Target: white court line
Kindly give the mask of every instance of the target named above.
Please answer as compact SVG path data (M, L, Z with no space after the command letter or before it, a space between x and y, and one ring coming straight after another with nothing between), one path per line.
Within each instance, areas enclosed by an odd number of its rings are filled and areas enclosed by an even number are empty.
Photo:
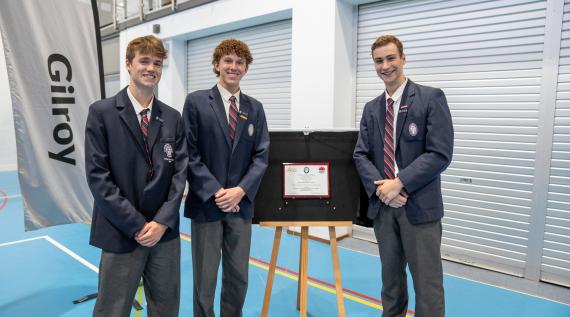
M0 197L0 198L4 198L4 197L8 199L19 198L23 197L20 195L11 195L9 196L4 196Z
M71 250L49 236L45 235L46 236L41 236L32 238L9 242L0 244L0 247L13 245L32 241L42 239L46 240L70 256L74 259L87 267L93 271L97 273L99 272L97 267L86 260Z
M0 247L12 245L16 244L23 243L31 241L40 239L44 239L46 236L41 236L37 237L26 239L15 241L4 243L0 244Z
M98 267L97 267L86 260L71 250L66 247L55 240L48 236L44 236L47 241L48 241L76 260L90 269L97 273L99 272Z

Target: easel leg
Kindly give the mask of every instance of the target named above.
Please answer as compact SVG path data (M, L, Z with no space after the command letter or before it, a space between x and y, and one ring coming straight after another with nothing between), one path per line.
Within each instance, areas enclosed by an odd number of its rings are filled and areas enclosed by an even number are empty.
M300 317L306 317L307 305L307 288L308 266L308 228L309 227L305 226L301 228L301 257L302 263L301 261L300 284Z
M337 298L338 312L339 317L345 317L345 310L343 296L340 267L339 263L338 250L336 235L336 231L334 226L329 226L330 243L333 262L333 267Z
M270 265L267 280L264 297L262 312L262 317L267 317L268 315L269 306L273 283L274 279L277 260L281 236L283 227L279 226L275 230L275 234Z

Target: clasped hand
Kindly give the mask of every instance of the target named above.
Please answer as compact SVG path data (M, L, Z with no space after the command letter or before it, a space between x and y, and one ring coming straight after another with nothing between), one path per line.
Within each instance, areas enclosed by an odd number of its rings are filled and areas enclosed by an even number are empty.
M218 207L224 212L239 212L240 209L239 204L242 198L244 197L245 193L241 187L237 186L238 187L234 187L226 189L222 188L217 191L214 196L215 197L215 201Z
M135 240L141 245L147 247L151 247L155 245L160 241L167 228L167 226L154 221L145 223L142 229L138 231L135 235Z
M395 208L399 208L403 206L407 203L407 199L408 195L403 189L403 185L399 178L393 179L386 179L374 181L374 184L377 185L376 194L383 203L391 207Z

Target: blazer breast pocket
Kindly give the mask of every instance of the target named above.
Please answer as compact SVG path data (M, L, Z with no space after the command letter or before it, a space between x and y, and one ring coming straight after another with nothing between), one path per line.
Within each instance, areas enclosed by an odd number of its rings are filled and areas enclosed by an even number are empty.
M412 118L408 118L404 123L402 134L406 141L424 141L426 132L425 129L425 123Z
M244 124L244 128L243 132L241 136L241 140L248 142L254 142L258 131L256 131L256 127L252 121L245 121Z
M163 137L165 138L160 138L159 143L160 148L161 146L162 156L163 160L169 163L170 163L174 162L175 156L175 138L171 137Z

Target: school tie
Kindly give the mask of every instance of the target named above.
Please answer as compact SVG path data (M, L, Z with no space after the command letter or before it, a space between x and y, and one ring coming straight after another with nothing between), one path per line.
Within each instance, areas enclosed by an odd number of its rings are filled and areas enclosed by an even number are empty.
M141 130L146 143L146 139L148 134L148 127L149 121L147 113L148 113L149 109L147 108L138 113L141 115L141 119L140 126Z
M384 143L384 171L389 179L395 179L395 159L394 132L393 134L394 129L393 125L394 119L394 113L393 104L394 102L392 98L387 98L386 117L385 124Z
M231 140L234 140L235 136L238 118L238 109L236 103L236 97L232 95L229 99L230 103L229 116L229 122L228 120L229 126L229 135Z
M147 181L149 181L153 178L154 172L153 164L152 161L147 140L148 130L149 121L148 116L149 109L147 108L138 113L142 116L141 117L140 127L143 135L143 141L145 149L147 163L149 168L147 172Z

